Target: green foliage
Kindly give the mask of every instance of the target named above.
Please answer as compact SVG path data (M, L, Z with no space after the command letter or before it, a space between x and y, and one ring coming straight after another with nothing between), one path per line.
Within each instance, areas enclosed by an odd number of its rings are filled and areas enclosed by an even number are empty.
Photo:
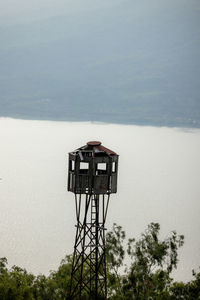
M125 251L123 247L123 243L125 238L125 231L122 230L122 227L114 223L113 226L113 230L107 233L107 242L106 246L107 256L108 276L109 294L112 295L118 295L118 298L123 295L122 288L121 290L122 284L122 278L119 274L118 272L120 267L123 265L123 261L125 256Z
M125 238L125 233L120 226L114 224L112 232L107 233L107 249L108 253L109 279L109 289L112 299L169 299L169 287L172 281L170 277L172 270L177 267L178 259L178 248L184 245L184 237L173 231L169 237L163 240L159 240L160 225L157 223L151 223L138 241L133 238L128 240L127 253L131 260L131 265L126 271L124 275L120 275L118 272L119 267L123 266L123 262L125 255L125 251L123 247L123 243Z
M34 299L33 294L34 275L30 274L28 274L26 270L16 266L13 266L10 271L7 268L7 259L5 258L1 258L0 261L0 299L3 300L21 300L25 299L30 300Z
M133 299L142 300L200 300L200 272L193 272L194 279L187 283L179 282L174 282L170 275L173 270L177 267L178 259L178 249L183 246L184 240L183 236L178 234L174 231L166 238L162 240L159 239L160 225L157 223L151 223L137 241L133 238L129 239L125 248L125 232L121 226L114 224L112 231L107 233L107 266L108 288L108 300L129 300ZM40 275L36 276L17 266L8 269L7 264L7 258L0 258L0 300L64 300L69 294L69 290L72 261L72 256L66 256L62 261L57 271L52 271L48 276ZM129 267L126 267L124 262L126 253L131 261ZM85 294L82 300L87 300L89 295Z
M148 299L149 297L153 299L167 299L167 291L171 281L170 274L173 269L177 267L178 257L177 259L178 253L177 252L178 248L182 246L185 238L182 235L178 237L175 231L165 240L159 240L159 235L160 225L157 223L151 223L143 234L140 240L136 242L129 239L128 244L128 253L132 259L132 263L128 273L125 286L125 290L128 290L128 295L130 292L136 296L132 299Z
M36 276L27 273L27 271L16 266L13 266L9 271L7 268L7 258L0 258L0 300L24 300L22 299L30 300L61 300L65 298L69 287L71 268L71 256L66 256L62 261L57 271L51 272L49 276L47 277L43 275Z
M200 272L196 273L198 272L193 271L193 274L194 280L191 281L185 284L186 283L181 282L177 282L173 283L170 289L171 300L200 300Z

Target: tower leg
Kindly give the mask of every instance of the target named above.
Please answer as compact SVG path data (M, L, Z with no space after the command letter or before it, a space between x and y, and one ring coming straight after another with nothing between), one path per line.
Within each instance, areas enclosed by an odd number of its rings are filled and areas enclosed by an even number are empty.
M107 300L107 288L106 265L105 238L105 224L109 200L109 195L79 195L75 195L76 213L77 221L75 243L74 248L72 268L70 288L70 299L75 299L80 300L89 299L93 300L102 299Z

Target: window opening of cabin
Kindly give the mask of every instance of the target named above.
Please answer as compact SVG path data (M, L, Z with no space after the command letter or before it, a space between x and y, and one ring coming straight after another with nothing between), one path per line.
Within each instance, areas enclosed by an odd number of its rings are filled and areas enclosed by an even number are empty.
M96 166L96 175L105 174L106 174L107 170L107 164L105 163L97 163Z
M80 162L80 170L88 170L89 168L89 163L87 162Z
M80 164L79 173L83 175L85 174L86 176L89 172L89 163L87 162L80 162Z
M113 162L112 165L112 172L115 173L116 171L116 162Z
M75 167L75 161L74 160L70 160L70 171L74 171Z
M101 170L106 171L107 167L107 164L105 163L98 163L97 166L97 170Z

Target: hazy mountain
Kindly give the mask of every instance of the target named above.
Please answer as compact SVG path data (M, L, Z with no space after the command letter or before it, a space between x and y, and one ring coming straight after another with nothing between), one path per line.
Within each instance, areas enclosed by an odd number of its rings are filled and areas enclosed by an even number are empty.
M88 0L85 9L74 8L67 12L63 10L63 15L57 15L29 21L14 22L1 24L0 31L0 116L41 119L99 121L156 125L200 127L200 63L199 59L200 43L200 5L198 1L173 0L167 1L154 0L146 1L131 0L117 1L110 1L108 6L104 0L101 4L90 8Z

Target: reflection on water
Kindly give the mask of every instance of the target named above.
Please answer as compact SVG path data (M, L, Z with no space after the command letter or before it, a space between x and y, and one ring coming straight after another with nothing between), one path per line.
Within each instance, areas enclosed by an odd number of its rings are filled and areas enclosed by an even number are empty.
M128 237L137 237L151 221L160 222L163 238L172 230L176 229L178 233L184 234L186 239L184 247L180 252L180 263L175 278L188 281L191 277L191 270L199 266L200 237L199 236L200 220L199 216L200 210L199 198L200 192L199 180L200 176L200 130L184 130L169 128L160 128L104 124L14 120L1 118L0 123L0 138L1 142L0 155L0 257L6 256L11 265L16 264L36 273L48 273L49 270L56 269L62 258L73 251L75 228L75 210L73 194L67 192L66 186L67 178L67 153L91 140L100 140L103 144L120 154L119 167L118 194L111 196L107 225L109 230L114 221L124 227Z

